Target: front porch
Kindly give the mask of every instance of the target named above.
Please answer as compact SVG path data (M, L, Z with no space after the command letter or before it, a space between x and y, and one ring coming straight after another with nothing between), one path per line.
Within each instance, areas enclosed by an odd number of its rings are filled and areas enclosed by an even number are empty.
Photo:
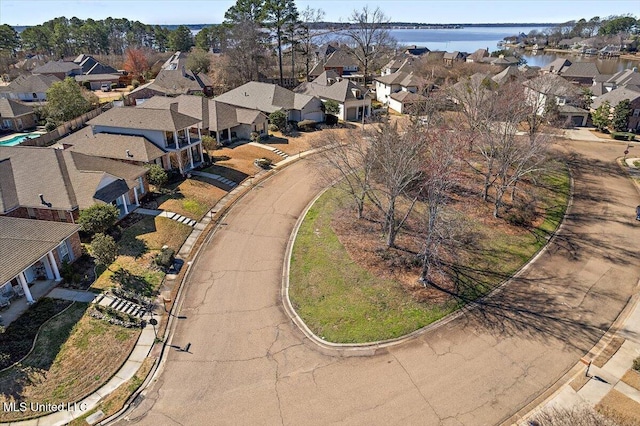
M0 316L1 320L0 325L6 327L18 318L31 306L32 302L28 301L25 294L19 296L18 291L14 290L14 294L9 300L9 304L0 309ZM37 280L29 284L28 285L30 297L34 302L45 296L55 287L59 284L60 280L50 279L45 279L43 280ZM0 288L1 293L6 284Z

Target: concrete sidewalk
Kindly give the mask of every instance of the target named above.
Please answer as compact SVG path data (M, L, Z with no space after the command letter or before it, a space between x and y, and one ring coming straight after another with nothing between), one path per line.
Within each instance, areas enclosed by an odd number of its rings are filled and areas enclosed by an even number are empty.
M556 408L572 409L583 406L595 407L610 391L614 389L640 404L640 390L636 389L621 381L627 371L632 368L633 360L640 357L640 297L636 295L630 311L623 320L618 332L608 337L622 337L626 340L613 356L601 367L579 363L573 368L579 372L569 379L565 384L543 403L523 417L517 424L527 426L529 421L539 412ZM589 379L586 384L576 391L571 385L572 381L587 374L587 367ZM592 358L585 359L586 362L594 360Z

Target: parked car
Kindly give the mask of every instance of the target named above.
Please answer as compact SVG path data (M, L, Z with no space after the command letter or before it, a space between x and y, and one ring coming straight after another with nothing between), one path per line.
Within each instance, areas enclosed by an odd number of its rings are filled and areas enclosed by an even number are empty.
M101 90L104 92L110 92L111 90L111 84L107 83L103 83L101 86Z

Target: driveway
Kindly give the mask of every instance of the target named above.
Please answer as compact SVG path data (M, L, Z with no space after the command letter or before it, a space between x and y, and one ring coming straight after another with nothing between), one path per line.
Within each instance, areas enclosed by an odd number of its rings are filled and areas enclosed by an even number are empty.
M319 190L306 159L290 166L259 186L234 207L219 230L201 251L189 278L180 314L187 317L178 323L171 344L183 347L191 343L189 352L170 350L164 369L126 421L145 425L256 424L367 424L488 425L500 423L549 388L591 348L618 315L636 288L640 274L640 264L636 259L640 230L634 216L639 194L614 163L620 147L567 140L560 149L576 151L571 160L575 181L574 203L561 234L531 268L483 306L400 346L380 351L375 356L343 358L320 352L295 326L285 314L280 297L283 259L288 236L303 208Z

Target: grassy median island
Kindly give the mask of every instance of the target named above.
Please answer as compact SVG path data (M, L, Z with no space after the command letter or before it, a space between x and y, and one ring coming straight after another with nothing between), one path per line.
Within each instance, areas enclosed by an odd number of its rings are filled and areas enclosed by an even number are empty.
M331 189L321 196L308 212L299 230L293 249L290 272L290 299L296 311L314 333L325 340L338 343L363 343L400 337L434 322L459 308L470 300L485 294L518 270L544 245L563 217L569 197L570 181L567 169L550 173L538 183L537 218L530 227L515 226L503 220L470 220L470 232L475 235L473 247L461 250L455 286L461 298L432 290L428 295L417 281L420 266L408 267L404 264L394 268L392 261L383 258L376 260L375 256L384 250L367 247L361 240L369 236L375 242L380 236L374 227L354 237L352 228L343 226L344 216L353 215L344 193L336 189ZM388 273L389 269L397 269L395 273Z

